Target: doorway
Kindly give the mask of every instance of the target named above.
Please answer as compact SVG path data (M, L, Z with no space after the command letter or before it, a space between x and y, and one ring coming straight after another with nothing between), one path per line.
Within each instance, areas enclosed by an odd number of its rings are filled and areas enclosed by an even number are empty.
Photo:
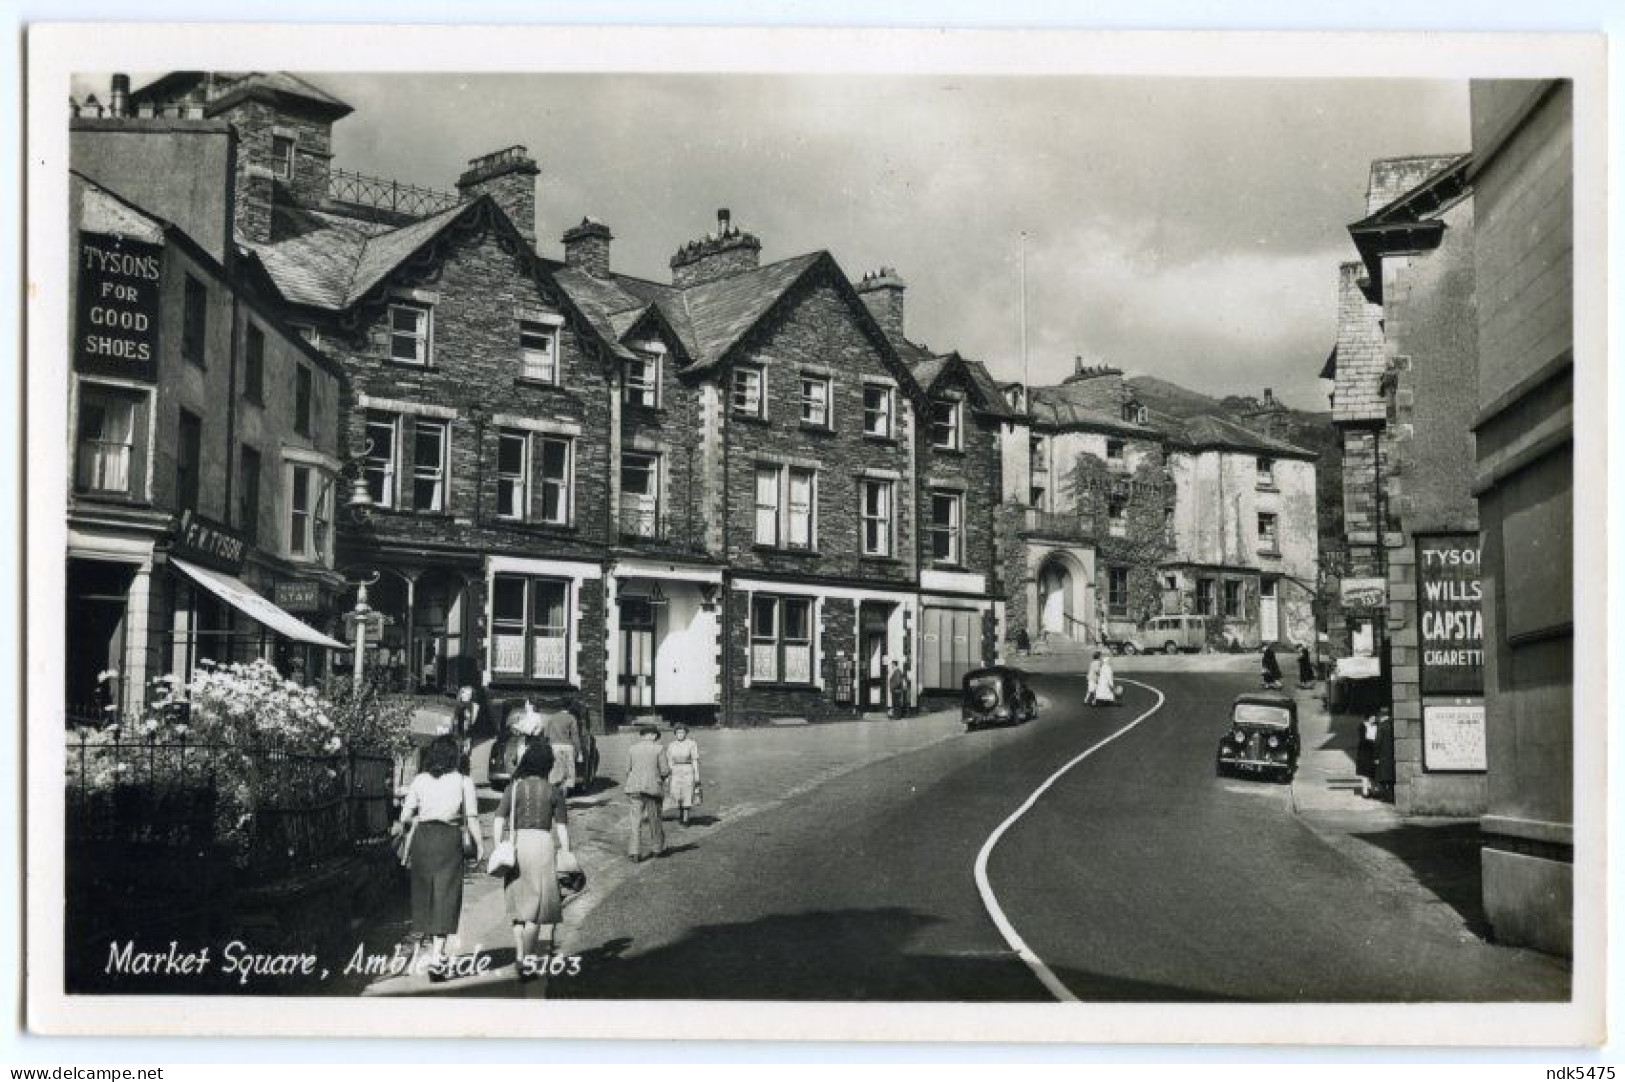
M860 670L859 700L861 708L866 711L887 709L886 671L889 611L891 606L872 603L862 603L859 612L858 650Z
M618 677L620 704L630 709L651 710L655 702L655 609L648 598L622 597L619 602L621 670Z
M1280 642L1278 589L1280 580L1269 578L1261 580L1260 589L1260 640L1265 643Z
M1065 637L1069 635L1073 606L1073 585L1071 572L1059 559L1051 557L1042 567L1039 578L1039 588L1041 604L1040 630L1045 637Z

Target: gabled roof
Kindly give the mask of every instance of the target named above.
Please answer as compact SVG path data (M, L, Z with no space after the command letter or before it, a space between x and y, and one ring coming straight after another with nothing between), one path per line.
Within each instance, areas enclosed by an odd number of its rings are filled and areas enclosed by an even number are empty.
M696 350L693 360L702 368L720 364L735 345L768 313L770 309L820 261L829 258L827 253L820 251L790 258L742 273L700 284L682 291L681 295L692 327Z
M1310 460L1318 458L1316 453L1278 439L1258 433L1230 420L1210 415L1199 415L1180 422L1169 433L1170 442L1197 451L1211 449L1239 451Z
M204 103L206 113L214 115L243 100L252 98L299 106L330 120L336 120L353 112L351 106L317 86L295 75L285 72L221 72L181 71L171 72L136 90L131 95L131 100L138 104L145 101L159 102L186 93L207 80L212 80L217 92Z
M1151 440L1162 439L1163 433L1156 428L1124 420L1120 414L1081 401L1071 390L1078 384L1064 385L1057 386L1034 387L1029 389L1029 412L1035 425L1054 428L1088 428L1117 432L1132 437Z
M899 355L910 368L921 389L928 394L953 373L959 373L975 395L977 410L1003 418L1016 416L982 363L967 360L955 351L937 355L905 339L893 339Z

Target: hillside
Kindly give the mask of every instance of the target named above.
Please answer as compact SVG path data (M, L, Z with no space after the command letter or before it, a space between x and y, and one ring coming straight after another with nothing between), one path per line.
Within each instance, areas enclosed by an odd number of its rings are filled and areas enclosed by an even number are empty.
M1323 550L1331 542L1341 548L1343 536L1341 437L1331 423L1330 411L1310 412L1285 407L1265 414L1256 413L1261 404L1256 398L1229 395L1222 401L1153 376L1129 376L1124 381L1150 410L1181 419L1204 415L1221 417L1317 453L1317 509Z

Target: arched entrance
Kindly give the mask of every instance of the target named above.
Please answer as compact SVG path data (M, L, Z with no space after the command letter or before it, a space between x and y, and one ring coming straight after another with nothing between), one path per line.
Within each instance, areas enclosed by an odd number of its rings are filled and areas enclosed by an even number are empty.
M1073 616L1073 577L1070 571L1060 559L1052 556L1045 561L1038 576L1040 631L1046 637L1067 637Z

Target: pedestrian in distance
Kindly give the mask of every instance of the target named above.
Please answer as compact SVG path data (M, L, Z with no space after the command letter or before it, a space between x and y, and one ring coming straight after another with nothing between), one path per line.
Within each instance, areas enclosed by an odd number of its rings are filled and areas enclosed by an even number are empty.
M888 680L888 688L890 704L889 716L893 718L901 718L908 708L908 679L897 661L893 659Z
M469 758L474 741L495 733L493 718L483 690L472 684L465 684L459 687L453 713L451 734L458 740L461 753L459 768L462 773L471 773Z
M1117 686L1109 655L1103 654L1100 658L1100 666L1094 684L1094 694L1093 705L1101 705L1118 706Z
M1029 633L1025 627L1018 627L1015 632L1014 643L1017 654L1021 656L1029 655L1031 651L1031 641Z
M431 943L428 973L432 982L447 979L446 938L457 933L463 897L464 838L477 862L483 855L479 826L477 797L472 779L458 770L461 754L457 739L450 736L435 737L425 751L421 772L416 775L407 789L399 822L392 829L397 833L408 831L407 853L410 870L413 930Z
M1262 683L1265 688L1271 690L1280 690L1282 686L1282 676L1280 666L1274 651L1273 644L1266 643L1263 647L1261 662L1262 669L1261 674Z
M670 785L671 795L677 807L680 825L687 827L691 810L698 802L701 785L699 769L700 755L697 742L691 738L687 726L679 725L674 728L674 740L667 748L667 759L671 770Z
M1102 652L1096 649L1093 653L1088 671L1085 704L1094 707L1096 690L1099 679L1102 662Z
M1361 779L1361 796L1369 798L1372 794L1376 771L1377 743L1378 724L1376 715L1367 717L1362 723L1356 751L1356 773Z
M549 782L566 795L575 788L577 779L576 765L580 757L581 741L578 722L573 712L566 709L558 709L547 714L543 721L543 734L552 751L554 759Z
M568 811L564 792L550 781L555 755L552 745L537 742L526 749L494 815L492 838L494 848L505 839L512 843L512 864L504 870L504 898L514 937L516 971L520 980L531 980L541 972L535 959L542 929L546 928L549 954L557 948L557 927L562 920L562 900L557 871L557 854L570 851Z
M1307 644L1300 644L1297 651L1298 681L1301 688L1312 688L1316 681L1314 662Z
M662 809L666 783L671 770L665 749L661 746L659 729L652 725L639 727L639 738L628 748L628 763L624 789L630 801L628 854L634 862L640 862L648 856L663 856L665 849Z

